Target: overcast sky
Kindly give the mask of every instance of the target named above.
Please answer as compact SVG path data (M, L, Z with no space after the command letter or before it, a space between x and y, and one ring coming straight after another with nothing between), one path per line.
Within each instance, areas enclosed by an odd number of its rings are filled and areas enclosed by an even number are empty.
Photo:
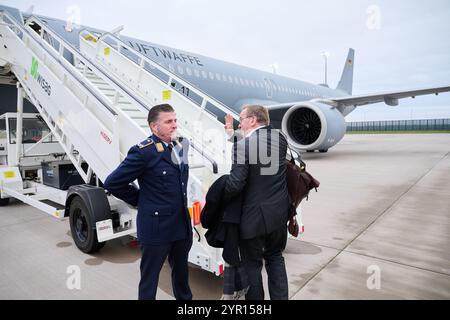
M328 82L331 88L337 85L349 46L356 50L354 82L354 94L450 85L450 0L415 0L377 1L355 0L342 1L254 0L189 0L111 1L89 0L55 1L11 0L0 3L26 11L34 4L34 13L62 19L80 20L81 24L108 30L124 24L123 34L156 43L267 71L272 71L271 65L276 63L280 74L314 83L324 82L324 58L319 54L323 51L331 52L328 61ZM363 106L349 116L347 120L357 120L370 118L435 117L450 117L450 92L438 97L434 96L402 100L401 107L396 110L383 105Z

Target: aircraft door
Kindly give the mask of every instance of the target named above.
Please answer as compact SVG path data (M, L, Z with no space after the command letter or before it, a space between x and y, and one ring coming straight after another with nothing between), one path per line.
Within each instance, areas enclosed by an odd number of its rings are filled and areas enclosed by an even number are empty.
M264 83L266 90L266 96L268 99L272 99L273 95L273 90L271 82L266 78L264 78Z

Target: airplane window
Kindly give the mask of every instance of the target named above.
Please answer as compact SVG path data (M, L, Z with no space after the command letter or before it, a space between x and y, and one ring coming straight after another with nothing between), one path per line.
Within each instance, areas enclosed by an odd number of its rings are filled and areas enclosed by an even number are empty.
M168 64L170 65L168 66L170 71L173 72L175 72L175 69L172 64Z
M252 80L250 80L250 84L253 88L255 86L254 83L254 81Z
M226 75L222 74L222 80L225 82L227 82L227 79Z
M228 78L229 82L232 83L233 83L233 79L231 75L229 75Z
M245 84L248 86L250 86L249 81L248 79L245 79Z
M244 80L241 78L239 78L240 84L243 85L244 85Z
M178 67L178 73L182 75L184 74L184 70L183 67L179 66Z
M221 79L221 75L218 73L216 73L216 78L219 82Z
M209 72L209 78L212 80L214 80L214 74L211 72Z
M200 77L200 72L196 69L194 69L194 73L196 77Z
M236 84L239 84L239 80L235 75L234 80Z
M202 69L202 74L203 78L207 79L205 78L209 77L207 76L207 72L203 70Z
M186 69L186 73L190 76L192 76L192 72L190 68L188 66Z

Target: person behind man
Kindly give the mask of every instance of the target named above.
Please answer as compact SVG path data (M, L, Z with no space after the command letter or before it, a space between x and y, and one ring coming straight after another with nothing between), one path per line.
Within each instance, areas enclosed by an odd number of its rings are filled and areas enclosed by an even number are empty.
M140 265L141 277L139 285L139 300L155 300L157 290L160 271L167 257L172 270L172 282L173 294L177 300L192 300L192 295L188 281L188 254L192 245L192 233L191 222L187 206L187 184L189 167L187 163L188 145L182 140L176 142L177 119L173 108L168 103L152 107L148 115L148 123L153 134L147 139L130 149L126 158L115 171L110 174L104 183L104 187L116 197L134 206L138 206L137 223L137 234L142 256ZM138 179L139 190L132 182Z
M250 287L245 298L249 300L264 300L264 294L261 271L264 259L268 276L269 295L272 300L288 300L288 283L283 253L287 240L287 228L289 200L286 178L286 165L287 141L281 132L271 127L267 109L262 106L254 105L244 106L240 114L240 127L243 138L234 144L232 169L224 191L230 196L235 196L241 193L243 194L239 247L243 263L249 278ZM225 121L225 128L229 136L233 131L233 118L227 114Z

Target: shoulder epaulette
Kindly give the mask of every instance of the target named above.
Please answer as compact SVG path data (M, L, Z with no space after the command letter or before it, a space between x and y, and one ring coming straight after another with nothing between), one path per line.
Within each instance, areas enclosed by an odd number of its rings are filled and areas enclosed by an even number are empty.
M154 142L151 138L148 139L138 144L139 149L142 149L147 147L155 143Z

